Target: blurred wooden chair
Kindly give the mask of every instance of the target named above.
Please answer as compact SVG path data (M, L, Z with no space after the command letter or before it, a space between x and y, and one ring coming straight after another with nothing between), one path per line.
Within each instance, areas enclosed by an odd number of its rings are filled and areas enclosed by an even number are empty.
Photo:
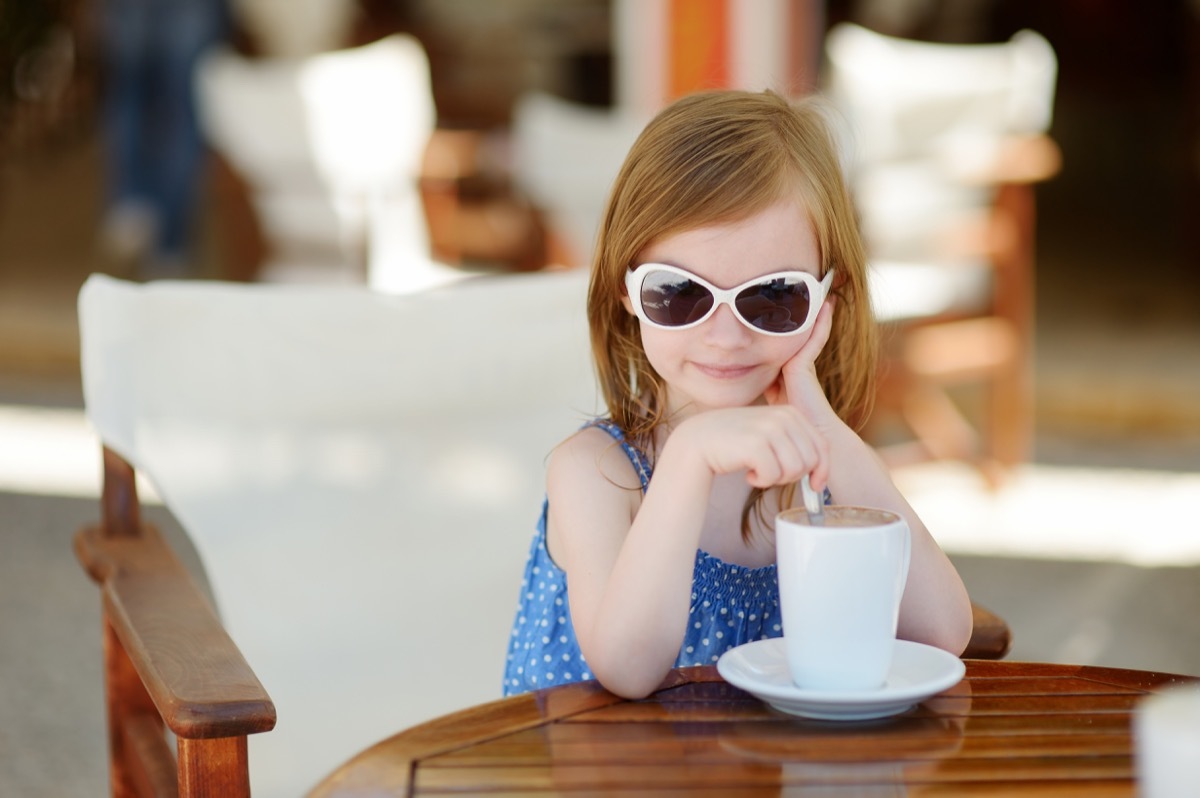
M207 795L298 796L365 746L429 718L497 698L520 572L544 493L544 461L553 445L600 409L590 363L584 307L586 270L477 278L412 295L386 296L353 286L273 286L194 282L139 285L96 275L86 281L79 300L85 409L103 444L104 485L100 521L76 535L76 555L101 589L112 794ZM135 476L148 479L196 548L215 608L156 529L141 520ZM1002 620L979 608L969 656L1003 656L1010 636ZM170 750L163 728L174 734L177 752Z
M253 226L243 217L226 218L227 229L261 233L263 262L237 267L236 274L268 282L364 282L378 290L402 293L467 277L467 271L434 260L420 187L421 171L436 119L427 55L419 42L409 35L395 34L366 45L294 58L246 57L229 48L216 49L200 62L196 77L200 127L220 161L217 172L226 195L237 197L243 186L254 212ZM237 239L229 247L243 258L255 256L260 248Z
M825 91L848 120L848 166L873 273L878 315L889 327L876 414L869 430L885 444L884 422L899 418L908 429L899 446L880 446L892 464L932 458L965 460L978 464L993 482L1030 455L1033 423L1031 374L1032 366L1035 224L1034 186L1057 173L1060 153L1047 135L1052 113L1057 71L1055 52L1042 36L1026 29L1006 43L974 45L935 44L885 36L848 22L832 28L826 42ZM980 398L954 396L966 386L981 388Z

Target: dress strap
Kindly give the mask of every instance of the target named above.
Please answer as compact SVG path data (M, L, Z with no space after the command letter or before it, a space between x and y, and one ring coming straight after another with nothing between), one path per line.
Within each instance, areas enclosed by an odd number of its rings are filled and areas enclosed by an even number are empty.
M643 494L646 490L652 473L652 469L646 454L629 442L624 433L615 423L608 419L600 418L590 422L584 427L593 426L603 430L618 442L638 474Z

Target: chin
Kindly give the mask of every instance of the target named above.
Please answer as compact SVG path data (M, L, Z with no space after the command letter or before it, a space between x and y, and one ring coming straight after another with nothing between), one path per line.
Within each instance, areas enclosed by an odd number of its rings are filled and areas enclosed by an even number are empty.
M699 408L710 410L745 407L764 403L763 394L765 390L756 392L753 390L731 388L724 390L697 391L692 396L695 403Z

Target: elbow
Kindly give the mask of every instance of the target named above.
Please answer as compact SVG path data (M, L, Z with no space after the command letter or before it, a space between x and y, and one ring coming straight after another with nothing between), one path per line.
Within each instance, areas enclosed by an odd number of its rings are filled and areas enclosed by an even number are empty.
M920 631L911 630L907 633L900 633L898 637L938 648L960 657L964 654L970 642L972 634L972 626L968 615L967 624L956 623L927 628Z
M580 646L592 675L607 690L623 698L634 700L645 698L661 685L678 658L683 632L655 627L637 634L624 621L620 623L605 625L595 624L587 635L580 634Z
M637 700L649 696L662 682L666 675L665 671L661 673L652 673L629 667L603 668L597 668L593 666L592 673L603 687L614 694L626 699Z
M600 680L601 685L610 692L623 698L629 700L638 700L643 699L649 696L657 686L659 682L649 683L653 685L647 688L646 683L635 684L615 683L609 683L604 680Z
M944 617L941 623L936 625L930 632L929 644L961 657L966 650L971 640L973 632L973 613L970 605L967 601L964 607L960 608Z
M971 613L967 612L964 618L956 618L953 623L946 624L932 644L953 654L961 657L966 650L971 640L973 631L973 623Z
M595 656L587 656L587 661L592 674L605 689L623 698L634 700L645 698L661 685L674 663L674 656L649 651L644 647L634 647L633 652L627 645L609 647L601 651L593 652Z
M956 606L952 611L945 611L928 615L920 619L909 618L907 624L902 617L901 629L898 630L898 637L939 648L957 656L962 656L971 641L973 632L973 616L970 602L965 602L961 608Z

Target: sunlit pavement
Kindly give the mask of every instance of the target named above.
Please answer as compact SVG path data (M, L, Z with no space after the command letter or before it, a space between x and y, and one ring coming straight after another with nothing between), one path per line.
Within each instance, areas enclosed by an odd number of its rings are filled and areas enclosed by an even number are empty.
M896 475L896 482L945 550L955 554L1128 563L1143 566L1191 566L1200 564L1200 471L1194 472L1033 464L1019 467L1000 488L992 490L974 469L959 463L937 463L903 468Z

